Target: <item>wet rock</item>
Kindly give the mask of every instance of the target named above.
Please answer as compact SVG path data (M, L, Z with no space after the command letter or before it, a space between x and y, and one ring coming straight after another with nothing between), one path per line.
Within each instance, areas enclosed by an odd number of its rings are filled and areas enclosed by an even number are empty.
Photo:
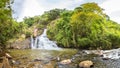
M20 61L11 60L11 63L15 65L20 65L21 64Z
M41 63L46 64L50 63L50 61L45 60Z
M65 59L67 60L63 60L59 63L64 64L70 64L71 63L71 59Z
M80 61L79 66L81 68L91 68L89 67L93 66L93 62L89 60L86 60L81 62Z
M11 60L11 62L13 65L16 61L15 60Z
M62 59L60 57L56 57L56 61L58 62Z
M28 63L27 66L27 68L43 68L43 64L40 62L31 62L33 63Z
M5 53L6 58L11 59L12 57L9 53Z
M78 57L80 56L80 54L76 54L73 56Z
M24 56L22 57L20 58L22 59L28 59L28 57Z
M58 63L58 67L54 67L57 68L78 68L78 65L76 64L64 64Z
M44 61L41 59L34 59L34 62L39 61Z
M101 58L104 60L109 60L111 58Z
M57 58L56 57L48 56L50 57L45 57L46 59L52 61L57 60Z

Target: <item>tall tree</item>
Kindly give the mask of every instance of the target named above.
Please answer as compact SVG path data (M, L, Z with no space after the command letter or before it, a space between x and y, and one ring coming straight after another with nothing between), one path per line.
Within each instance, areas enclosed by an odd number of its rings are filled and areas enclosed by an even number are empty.
M12 14L11 5L11 1L9 0L0 0L0 47L1 47L5 48L5 46L7 42L10 38L14 37L14 34L16 34L18 30L17 29L18 25L19 27L18 23L15 22L12 18Z

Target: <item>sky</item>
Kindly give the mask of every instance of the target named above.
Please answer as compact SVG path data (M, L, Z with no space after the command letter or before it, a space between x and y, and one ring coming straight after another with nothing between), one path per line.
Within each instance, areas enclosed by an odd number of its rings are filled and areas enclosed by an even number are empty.
M14 18L18 21L22 21L24 17L32 17L38 15L40 15L44 13L44 11L46 11L56 8L64 9L65 8L69 10L73 10L75 7L79 6L84 3L91 2L99 3L97 4L104 9L105 9L104 12L105 13L110 17L110 19L116 22L120 23L120 10L119 6L120 6L119 2L120 4L119 0L14 0L14 2L12 6L13 12L14 10L13 14L13 18Z

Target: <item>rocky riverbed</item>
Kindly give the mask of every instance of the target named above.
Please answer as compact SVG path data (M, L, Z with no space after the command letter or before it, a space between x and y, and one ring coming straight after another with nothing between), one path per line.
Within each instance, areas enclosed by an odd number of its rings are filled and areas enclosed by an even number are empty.
M92 61L94 65L90 68L120 68L120 59L102 59L104 58L98 55L92 54L87 54L83 51L81 51L74 49L70 49L54 50L39 50L33 49L35 50L27 49L25 50L10 50L10 53L13 57L14 58L10 61L12 66L15 68L79 68L79 64L81 61L88 60ZM69 60L70 58L71 62L67 64L62 64L61 61L65 60Z

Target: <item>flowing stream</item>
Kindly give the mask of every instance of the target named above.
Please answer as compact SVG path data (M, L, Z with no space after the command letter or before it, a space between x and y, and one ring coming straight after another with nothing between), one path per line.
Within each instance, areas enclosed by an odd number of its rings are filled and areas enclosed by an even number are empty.
M14 68L54 68L54 67L57 63L62 60L71 58L72 56L78 52L78 50L74 49L67 49L55 50L51 50L37 49L32 49L18 50L12 50L14 49L10 50L11 54L14 58L13 60L16 62L13 64ZM57 58L58 57L60 57L60 59L58 62ZM66 68L70 68L72 67L68 67Z
M55 42L48 39L46 34L47 30L48 29L44 29L44 30L43 34L35 38L32 38L31 36L31 49L40 49L53 50L57 50L62 49L58 47Z

